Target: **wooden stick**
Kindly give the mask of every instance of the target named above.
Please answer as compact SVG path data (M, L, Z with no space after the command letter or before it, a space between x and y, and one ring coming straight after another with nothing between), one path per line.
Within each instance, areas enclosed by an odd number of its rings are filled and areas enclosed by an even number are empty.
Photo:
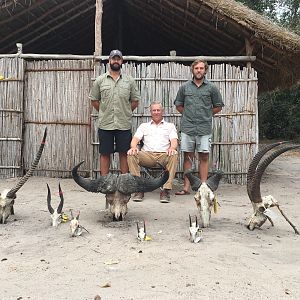
M276 205L278 209L285 219L291 226L294 230L296 232L294 233L299 235L299 232L295 226L295 225L292 224L292 223L283 212L281 208L280 209L279 205Z

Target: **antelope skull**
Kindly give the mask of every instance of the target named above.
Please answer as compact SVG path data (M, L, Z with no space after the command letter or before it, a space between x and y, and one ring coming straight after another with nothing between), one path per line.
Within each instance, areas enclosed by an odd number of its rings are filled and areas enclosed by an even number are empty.
M73 237L80 236L82 233L82 228L79 224L79 222L80 210L74 218L73 213L71 209L71 218L72 218L70 222L70 229L71 237Z
M59 190L60 202L57 209L53 209L53 208L51 205L51 193L48 183L47 185L48 192L47 199L47 203L48 209L50 213L52 222L52 226L56 227L61 223L62 219L62 212L64 201L64 199L60 184L59 185Z
M296 233L300 234L297 230L286 217L280 209L278 201L271 195L266 196L262 197L261 195L260 186L261 180L265 170L272 161L277 157L283 153L290 150L300 147L300 145L285 145L275 150L267 156L263 157L268 154L266 153L277 146L282 145L287 143L285 142L278 142L266 146L257 153L254 157L249 166L247 174L247 191L248 195L253 207L254 211L247 225L249 230L253 230L257 227L261 227L266 221L268 219L273 226L273 221L267 213L267 209L276 206L294 229Z
M79 167L84 161L82 161L77 165L73 168L72 173L73 178L77 184L86 190L90 192L106 194L106 198L110 206L110 210L113 216L113 221L123 221L127 211L127 204L130 198L132 193L139 192L149 192L154 190L161 186L168 180L169 176L169 172L165 169L162 176L158 178L145 178L137 176L132 175L128 173L119 175L115 174L108 174L97 179L87 179L82 177L78 175L77 171Z
M202 223L202 227L209 227L210 224L211 212L214 202L215 196L214 192L218 187L221 178L224 172L220 171L216 171L212 176L208 178L207 182L202 183L199 178L192 174L192 170L188 170L185 174L190 181L192 190L197 191L194 197L201 219Z
M44 132L43 140L42 141L37 154L32 164L27 172L12 189L5 189L0 195L0 224L5 224L7 219L10 215L14 215L14 209L13 205L17 195L16 194L18 190L22 187L32 174L34 170L35 170L37 166L43 151L47 134L47 127Z

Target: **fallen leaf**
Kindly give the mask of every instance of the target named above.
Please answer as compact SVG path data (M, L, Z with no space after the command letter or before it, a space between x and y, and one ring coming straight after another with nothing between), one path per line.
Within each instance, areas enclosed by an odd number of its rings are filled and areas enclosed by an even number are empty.
M100 287L105 288L111 287L111 284L112 283L108 282L106 283L102 286ZM101 299L101 298L100 297L100 299Z

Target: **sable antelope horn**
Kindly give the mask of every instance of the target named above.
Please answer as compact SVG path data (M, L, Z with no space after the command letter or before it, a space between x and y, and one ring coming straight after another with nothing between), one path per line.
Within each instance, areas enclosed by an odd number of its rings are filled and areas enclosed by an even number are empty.
M191 169L184 172L184 174L188 179L190 181L191 187L193 191L197 191L202 183L200 179L196 176L191 173L195 170Z
M262 176L265 170L272 161L277 157L283 153L290 150L300 147L300 145L289 145L291 146L286 146L282 148L276 150L262 161L258 166L251 184L250 189L250 193L249 197L252 202L257 203L262 202L262 199L260 189L260 184Z
M47 197L47 201L48 211L51 213L49 214L53 214L54 212L54 210L51 205L51 194L50 189L48 183L47 185L48 193Z
M192 223L191 216L189 213L189 221L190 227L192 227Z
M35 158L35 159L31 165L30 169L27 172L20 180L15 187L10 190L7 194L7 198L15 198L15 195L17 191L21 188L32 174L34 170L35 170L37 166L43 151L45 144L47 133L47 128L45 128L43 139L40 146L37 154Z
M59 184L59 194L61 201L60 199L60 203L57 209L57 213L61 214L60 213L62 212L64 201L63 193L61 189L60 182Z
M72 176L75 182L80 186L86 190L90 192L107 194L108 193L112 193L116 191L116 182L117 176L112 174L108 174L97 179L90 179L84 178L77 173L79 167L83 164L84 160L83 160L72 169Z
M206 182L209 187L212 191L216 191L218 187L220 181L223 175L223 171L217 170L216 170L212 176L207 179L207 182Z
M287 143L286 141L282 141L280 142L275 143L268 145L267 145L260 150L253 158L249 166L247 174L247 192L250 199L251 199L251 191L252 181L254 177L256 170L257 167L260 161L265 154L270 150L279 145L281 145Z

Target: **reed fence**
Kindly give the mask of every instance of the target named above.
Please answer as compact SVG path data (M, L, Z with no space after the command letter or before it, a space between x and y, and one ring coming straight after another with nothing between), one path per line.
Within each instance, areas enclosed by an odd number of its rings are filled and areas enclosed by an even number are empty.
M107 70L107 64L95 63L94 59L71 60L25 60L18 58L5 58L0 60L0 74L5 70L4 77L20 79L20 81L0 81L0 120L1 124L0 133L1 160L0 169L1 177L12 177L29 168L41 140L44 128L48 128L47 143L36 173L41 176L62 177L69 177L72 167L81 160L85 160L85 164L80 168L85 175L95 177L99 174L99 162L97 128L97 112L91 108L88 96L93 80ZM210 65L207 77L219 87L225 104L222 112L215 116L213 122L213 145L210 157L210 168L220 168L225 172L227 181L233 183L245 183L249 162L256 152L258 143L257 98L257 75L254 69L237 67L226 63ZM173 103L180 85L191 78L190 67L178 62L140 62L135 61L123 64L123 71L135 78L141 91L142 100L133 117L133 134L140 123L150 120L149 106L152 101L161 101L165 108L165 120L172 121L180 132L180 116ZM118 155L113 155L111 172L119 172ZM182 177L183 165L183 158L180 154L177 176Z
M6 178L20 176L22 173L22 161L21 152L23 140L22 137L23 115L23 98L24 76L24 60L16 58L14 59L0 59L0 155L0 178Z

